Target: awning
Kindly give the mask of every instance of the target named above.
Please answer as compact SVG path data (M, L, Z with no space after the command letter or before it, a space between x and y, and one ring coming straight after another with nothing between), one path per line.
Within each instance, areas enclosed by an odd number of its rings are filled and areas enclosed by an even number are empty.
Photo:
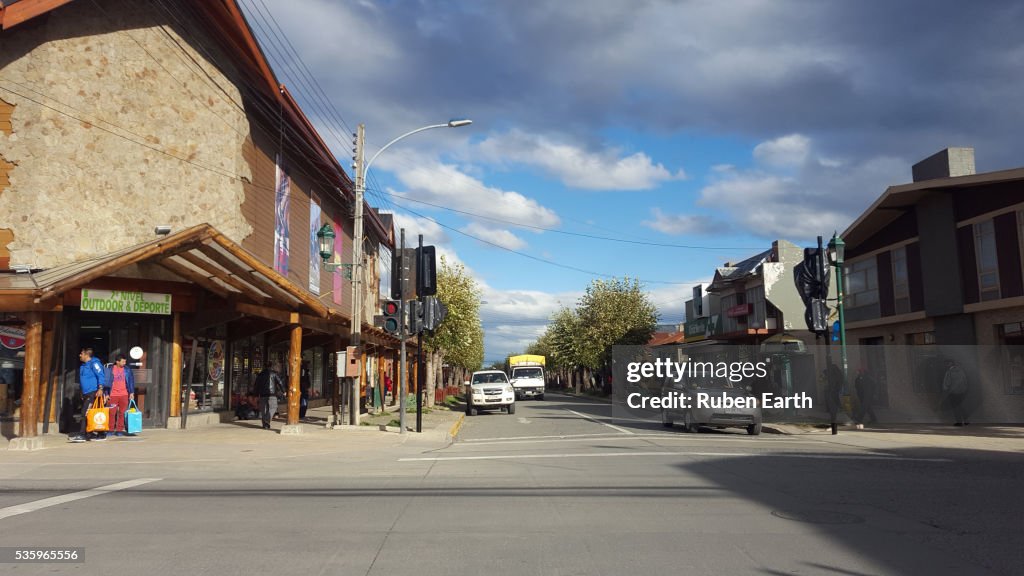
M55 307L63 293L83 287L95 280L136 264L150 264L158 266L234 304L237 311L284 321L295 321L289 315L299 313L330 321L348 323L348 318L322 303L315 297L263 263L208 224L202 224L174 234L99 257L67 264L31 274L0 274L0 311L40 310Z

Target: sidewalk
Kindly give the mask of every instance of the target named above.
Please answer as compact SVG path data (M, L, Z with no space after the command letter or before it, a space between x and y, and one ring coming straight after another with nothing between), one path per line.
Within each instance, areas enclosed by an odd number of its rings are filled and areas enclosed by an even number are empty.
M964 427L934 424L885 424L867 425L862 429L857 429L851 424L839 426L839 434L832 436L829 424L815 423L772 423L763 423L762 430L766 433L805 436L813 436L818 440L857 445L867 448L920 447L940 449L985 450L1004 452L1024 453L1024 425L971 425Z
M82 443L70 443L66 434L56 433L45 434L38 437L43 449L37 452L71 454L106 452L113 446L122 457L153 458L155 454L172 459L194 457L198 450L204 458L221 458L237 454L241 451L257 451L266 456L289 456L305 452L325 449L358 452L398 446L408 443L445 445L451 442L464 414L449 410L437 410L424 417L422 434L411 431L401 434L397 428L369 425L326 427L332 412L331 405L308 410L307 417L300 422L301 434L280 434L286 420L278 416L272 421L271 430L263 430L259 420L234 421L191 429L145 429L137 437L118 437L108 434L107 440ZM0 463L8 455L33 453L19 450L0 450ZM406 426L415 429L415 414L407 414ZM380 416L362 415L362 422L371 422ZM389 418L398 416L390 413Z

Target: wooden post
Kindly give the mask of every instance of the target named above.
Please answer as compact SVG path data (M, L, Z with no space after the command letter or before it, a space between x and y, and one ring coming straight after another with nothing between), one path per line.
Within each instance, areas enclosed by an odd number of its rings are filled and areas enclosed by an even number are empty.
M171 367L170 404L170 417L180 417L181 399L182 353L182 340L180 312L175 312L173 316L173 325Z
M44 408L48 397L52 402L54 395L49 392L55 380L51 377L52 373L54 334L50 320L49 313L46 324L43 328L42 339L42 346L40 368L40 384L37 390L37 402L36 419L38 423L43 423L47 412ZM52 410L50 414L52 418Z
M289 361L289 366L290 370L289 377L288 405L287 420L287 425L295 425L299 423L300 393L301 347L302 339L302 328L300 324L293 324L291 330Z
M28 313L25 349L25 359L23 375L22 404L20 422L20 436L24 438L32 438L37 436L37 415L40 411L39 390L41 371L42 349L42 335L43 329L42 320L38 312Z

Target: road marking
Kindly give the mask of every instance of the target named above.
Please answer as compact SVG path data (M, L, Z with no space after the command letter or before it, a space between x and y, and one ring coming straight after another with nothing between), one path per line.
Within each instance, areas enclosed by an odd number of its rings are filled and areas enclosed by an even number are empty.
M707 452L600 452L594 453L525 454L433 457L399 458L398 462L428 462L474 460L501 460L524 459L569 458L624 457L646 457L669 456L679 457L696 456L719 457L769 457L819 459L874 460L928 462L952 462L947 459L910 458L885 456L857 455L793 454Z
M522 440L562 438L592 437L599 436L610 436L610 433L592 433L590 434L556 435L536 436L499 437L495 437L475 439L464 439L460 442L466 443L487 442L501 440Z
M0 509L0 519L11 517L78 500L127 489L162 480L158 478L140 478L96 488L43 499L37 501L21 504Z
M725 438L710 439L706 438L694 438L679 434L650 434L616 435L604 434L606 435L588 435L584 438L574 437L549 437L514 439L508 439L498 438L485 441L478 440L461 442L460 446L528 444L568 442L611 441L631 441L664 440L704 443L705 440L713 440L721 442L772 443L797 444L820 444L820 442L808 440Z
M569 412L583 418L602 425L609 427L618 431L625 434L633 435L634 432L596 419L588 415L583 414L570 409L565 409Z
M518 420L519 423L526 424L532 423L532 421L524 417L519 417Z

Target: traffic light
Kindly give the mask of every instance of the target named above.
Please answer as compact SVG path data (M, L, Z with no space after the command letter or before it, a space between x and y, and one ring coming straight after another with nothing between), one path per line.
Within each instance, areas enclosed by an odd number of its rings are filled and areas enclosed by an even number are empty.
M377 325L390 334L395 335L399 335L401 331L400 305L399 301L391 300L385 300L382 306L382 310L383 314L375 319Z
M436 268L436 251L434 246L425 246L416 249L416 292L418 297L435 296L437 291Z
M419 334L423 329L423 303L417 300L413 300L409 302L407 307L409 318L408 324L409 328L409 334Z
M795 275L795 280L798 291L805 306L805 321L809 330L816 333L820 333L829 331L828 318L829 312L826 300L828 294L830 274L823 249L819 248L804 248L804 261L796 266Z

